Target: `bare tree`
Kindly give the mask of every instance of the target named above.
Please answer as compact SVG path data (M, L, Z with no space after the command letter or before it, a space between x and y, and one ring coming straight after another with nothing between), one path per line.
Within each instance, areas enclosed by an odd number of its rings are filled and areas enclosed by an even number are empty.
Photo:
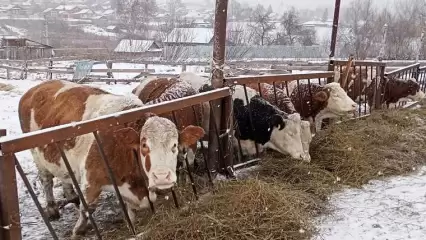
M294 45L296 42L302 30L302 26L300 23L298 14L295 8L293 7L288 10L284 12L281 18L281 25L283 30L282 37L284 38L281 43L285 43L289 45Z
M380 32L378 35L375 26L375 21L377 17L377 12L373 5L373 0L353 0L350 4L349 8L345 12L343 20L344 24L348 25L350 30L345 34L349 35L343 38L345 47L347 51L353 53L357 59L365 59L369 55L375 55L371 53L374 43L379 42Z
M271 31L275 29L275 25L274 24L271 20L271 16L272 12L270 11L265 10L265 8L261 5L257 5L252 14L251 21L252 23L249 25L257 39L258 44L263 45L261 46L266 45L272 42L270 35L269 35Z
M131 34L135 35L141 32L146 31L150 28L148 28L150 22L155 16L157 12L158 8L155 0L122 0L117 2L117 12L119 19L123 25L127 27L127 29Z

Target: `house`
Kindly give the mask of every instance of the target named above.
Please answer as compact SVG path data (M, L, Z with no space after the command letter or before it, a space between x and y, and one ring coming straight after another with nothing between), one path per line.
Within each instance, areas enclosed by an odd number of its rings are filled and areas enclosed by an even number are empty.
M0 15L4 16L15 17L25 16L27 15L27 11L22 7L18 5L9 5L5 6L0 6Z
M159 45L159 44L152 40L142 40L126 39L122 39L118 44L114 50L114 56L125 57L158 57L162 54L162 50Z
M0 40L1 40L0 49L0 59L21 60L26 60L42 58L47 58L52 57L53 53L53 47L25 38L18 37L14 36L3 36Z
M86 19L88 19L94 16L94 12L92 10L88 9L83 9L73 14L73 18Z

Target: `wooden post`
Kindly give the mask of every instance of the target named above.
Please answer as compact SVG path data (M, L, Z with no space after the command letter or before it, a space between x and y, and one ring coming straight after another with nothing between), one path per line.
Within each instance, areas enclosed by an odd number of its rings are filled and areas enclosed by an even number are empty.
M214 88L219 88L223 87L224 78L223 75L223 67L225 60L226 29L228 0L216 0L215 16L214 35L214 42L212 66L212 78L211 83ZM220 129L221 124L222 120L222 107L223 103L222 99L217 101L212 101L212 107L211 112L215 113L211 114L209 130L209 150L208 167L214 174L218 169L219 165L217 161L219 160L219 140L214 132L214 129ZM217 124L216 127L212 124Z
M50 57L49 62L49 68L48 66L49 70L51 70L53 69L53 61ZM52 80L53 76L53 73L50 71L48 74L48 79L51 80Z
M22 239L20 222L19 205L15 167L15 160L13 154L3 155L1 148L1 144L0 147L0 213L1 222L0 231L1 235L0 236L2 240L18 240ZM0 136L6 136L6 130L2 129L0 131Z

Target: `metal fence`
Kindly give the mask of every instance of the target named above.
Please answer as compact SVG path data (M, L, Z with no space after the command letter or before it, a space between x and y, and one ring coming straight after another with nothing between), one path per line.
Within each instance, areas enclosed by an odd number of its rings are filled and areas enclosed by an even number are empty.
M54 147L59 153L65 165L82 204L91 223L94 229L97 239L102 239L102 235L80 188L78 182L70 165L66 154L63 148L63 144L68 140L87 134L93 134L101 158L113 186L126 220L131 230L132 235L136 234L126 210L126 207L118 189L115 177L111 168L99 133L107 129L111 126L116 126L135 121L140 118L146 113L153 113L159 115L167 113L171 113L176 121L175 111L203 103L227 98L229 103L231 98L229 88L226 87L205 93L176 100L170 103L162 103L130 110L81 122L67 124L53 128L49 128L20 135L16 137L0 138L0 167L2 170L0 174L1 199L0 206L0 210L2 214L1 222L3 227L1 231L3 239L17 240L21 239L21 230L16 180L15 173L16 168L42 217L53 239L59 239L59 238L49 221L44 211L15 154L15 153L39 147L48 146ZM227 156L223 153L219 156L224 156L228 158L227 160L219 159L205 159L205 161L212 161L223 162L222 166L226 168L226 164L232 156ZM225 136L233 133L226 130L231 126L226 126L225 129L215 129L218 139L221 132L226 132ZM198 194L187 162L189 176L192 182L194 194ZM179 205L173 187L172 192L177 208ZM216 147L224 151L222 147L209 145L209 147ZM225 146L227 141L218 141ZM153 205L150 207L154 210ZM226 140L229 138L222 138Z
M352 99L358 103L358 115L360 116L370 114L373 108L380 109L380 94L378 94L378 84L374 85L374 95L369 95L367 90L370 84L378 79L384 79L386 64L382 62L372 61L355 61L348 67L349 61L341 61L337 60L330 63L333 64L335 72L337 70L340 74L338 81ZM371 102L371 107L366 103Z

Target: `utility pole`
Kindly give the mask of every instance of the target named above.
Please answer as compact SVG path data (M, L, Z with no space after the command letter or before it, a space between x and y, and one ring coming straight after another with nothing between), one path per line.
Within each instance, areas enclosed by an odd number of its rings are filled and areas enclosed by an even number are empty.
M48 24L48 20L45 15L44 20L44 28L43 35L44 41L46 45L49 45L49 33Z

